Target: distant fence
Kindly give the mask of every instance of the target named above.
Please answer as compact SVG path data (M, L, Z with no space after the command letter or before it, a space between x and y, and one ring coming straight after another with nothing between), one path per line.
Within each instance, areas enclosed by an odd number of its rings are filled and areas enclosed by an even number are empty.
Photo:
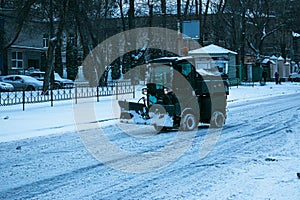
M232 78L230 79L229 80L229 87L231 88L233 86L237 86L238 87L241 83L239 78Z
M258 85L262 86L266 84L265 83L261 81L258 81L254 82L256 81L246 80L242 81L238 78L233 78L235 79L229 79L229 85L231 89L234 86L238 87L239 85L244 86L250 86L255 87L253 86Z
M131 94L132 92L134 98L135 93L135 89L134 85L132 85L130 81L123 81L121 82L109 82L102 86L94 87L79 85L75 85L75 88L65 89L60 89L50 90L45 94L42 93L42 91L22 91L4 92L0 92L0 106L6 106L19 104L23 104L23 111L25 108L25 104L39 103L44 102L51 102L51 106L54 103L52 102L57 101L75 99L77 103L77 99L82 98L96 97L99 102L99 97L106 96L118 95L127 94Z

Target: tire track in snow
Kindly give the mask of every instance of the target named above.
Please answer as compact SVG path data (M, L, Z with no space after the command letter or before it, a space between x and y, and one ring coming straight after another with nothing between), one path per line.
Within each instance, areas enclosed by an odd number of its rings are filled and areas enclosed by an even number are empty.
M81 168L59 175L44 179L34 182L23 185L13 188L7 190L1 191L0 195L0 199L5 199L9 198L12 199L24 199L33 198L37 196L38 195L43 194L61 187L68 185L71 177L74 179L74 175L78 175L99 167L103 165L104 164L98 164L92 165L85 167Z
M131 186L131 194L137 194L133 197L139 197L140 193L138 192L143 190L144 185L151 185L151 182L154 182L159 179L162 185L170 187L179 180L188 180L193 176L198 173L203 175L203 173L195 171L189 170L186 171L186 169L197 167L195 168L202 167L206 168L209 167L214 167L227 164L234 161L234 156L238 153L243 153L242 150L258 144L264 139L268 137L272 138L277 137L275 133L282 132L288 127L282 126L275 127L273 123L262 123L257 127L252 128L251 123L252 121L255 125L259 121L265 118L269 118L271 116L262 113L262 116L259 116L248 123L243 123L238 126L229 127L229 128L224 127L224 135L227 135L231 133L231 131L235 131L241 128L243 129L248 128L245 132L250 134L243 134L237 137L231 134L229 138L219 144L218 151L214 155L210 155L209 158L205 159L199 163L187 162L187 164L168 173L164 173L143 182L145 184L139 184L142 186ZM294 111L299 105L296 105L274 111L271 111L271 115L276 115L279 113ZM155 193L147 197L151 200L151 196L155 198ZM281 122L278 124L283 124L278 118L278 121L273 121L274 123ZM291 119L287 119L286 121L290 121L293 120L293 116ZM121 192L126 193L126 189ZM260 145L264 145L263 141ZM218 154L222 151L222 155ZM221 158L226 159L225 162ZM181 173L185 171L185 173ZM165 179L164 181L161 179ZM258 143L255 145L253 144Z
M85 184L84 188L91 191L83 192L82 196L88 198L119 198L126 199L139 198L143 196L147 199L178 197L181 195L187 198L192 197L193 192L201 194L200 190L208 191L215 184L217 184L219 178L226 179L223 173L218 174L220 167L227 167L236 162L243 162L240 160L236 160L236 157L243 156L249 149L263 146L267 143L263 139L278 140L283 139L276 134L284 134L284 131L289 127L290 123L297 122L295 115L288 115L291 111L295 112L300 105L287 105L283 104L284 108L277 108L273 110L274 105L271 105L266 108L267 113L260 111L253 111L253 108L258 107L261 103L252 101L248 104L237 108L249 112L254 112L257 116L253 119L241 122L237 117L229 120L235 120L235 122L230 122L225 127L218 143L211 153L205 158L201 160L197 159L198 151L197 141L201 141L204 137L205 130L200 129L195 138L196 142L192 144L192 148L175 163L165 168L152 173L133 175L125 175L121 173L115 173L111 168L106 168L101 164L90 165L80 168L55 176L9 189L1 192L0 197L5 198L19 199L26 198L37 198L43 196L50 198L60 197L61 192L68 191L80 190L81 184ZM116 132L112 134L112 140L127 144L130 139L129 137L123 137L121 129L120 132ZM106 173L97 176L89 183L82 181L77 184L73 183L78 180L82 179L86 176L90 176L104 169ZM154 136L152 142L157 143L161 140L168 137L172 137L177 132L170 132L169 135L158 134ZM266 119L279 114L290 117L283 121L279 118L273 119ZM287 102L282 97L279 103ZM292 98L295 104L296 99L300 102L298 98ZM274 128L274 123L280 125ZM72 192L68 197L72 199ZM100 185L97 187L91 187L94 185ZM152 147L157 148L157 144ZM146 148L145 150L140 152L146 152ZM113 129L116 127L109 127ZM143 128L140 129L144 132Z

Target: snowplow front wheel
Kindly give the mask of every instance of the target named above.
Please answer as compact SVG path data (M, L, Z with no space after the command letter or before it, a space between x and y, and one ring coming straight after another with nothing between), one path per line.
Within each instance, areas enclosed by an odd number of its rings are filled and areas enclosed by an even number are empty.
M194 114L190 113L186 113L186 115L185 113L181 119L180 129L184 131L191 131L195 130L198 126L199 123L198 122Z
M218 111L215 111L212 116L211 119L211 126L214 128L222 128L225 123L225 116L222 112Z

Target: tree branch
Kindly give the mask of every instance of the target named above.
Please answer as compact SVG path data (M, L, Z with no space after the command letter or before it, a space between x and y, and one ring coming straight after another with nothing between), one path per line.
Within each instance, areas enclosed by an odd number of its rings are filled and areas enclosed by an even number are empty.
M17 20L16 18L17 24L16 33L12 40L2 49L1 50L2 52L5 51L15 43L19 37L20 34L22 30L24 24L28 17L31 6L39 0L29 0L25 2L24 6L21 7L17 9Z

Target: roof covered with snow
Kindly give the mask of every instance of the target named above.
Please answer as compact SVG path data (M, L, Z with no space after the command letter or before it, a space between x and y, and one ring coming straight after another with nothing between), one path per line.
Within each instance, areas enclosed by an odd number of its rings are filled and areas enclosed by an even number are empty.
M11 48L23 49L30 50L42 51L46 51L48 49L46 48L41 48L29 46L15 45L11 45Z
M269 59L270 58L265 58L264 60L263 58L262 64L266 64L270 62L270 63L275 64L276 64L274 61Z
M292 32L292 36L295 37L300 37L300 34L295 32Z
M204 47L189 51L189 55L204 54L235 54L236 56L237 52L232 51L222 47L212 44Z
M280 57L278 57L279 62L280 61L284 61L284 59L281 55Z

